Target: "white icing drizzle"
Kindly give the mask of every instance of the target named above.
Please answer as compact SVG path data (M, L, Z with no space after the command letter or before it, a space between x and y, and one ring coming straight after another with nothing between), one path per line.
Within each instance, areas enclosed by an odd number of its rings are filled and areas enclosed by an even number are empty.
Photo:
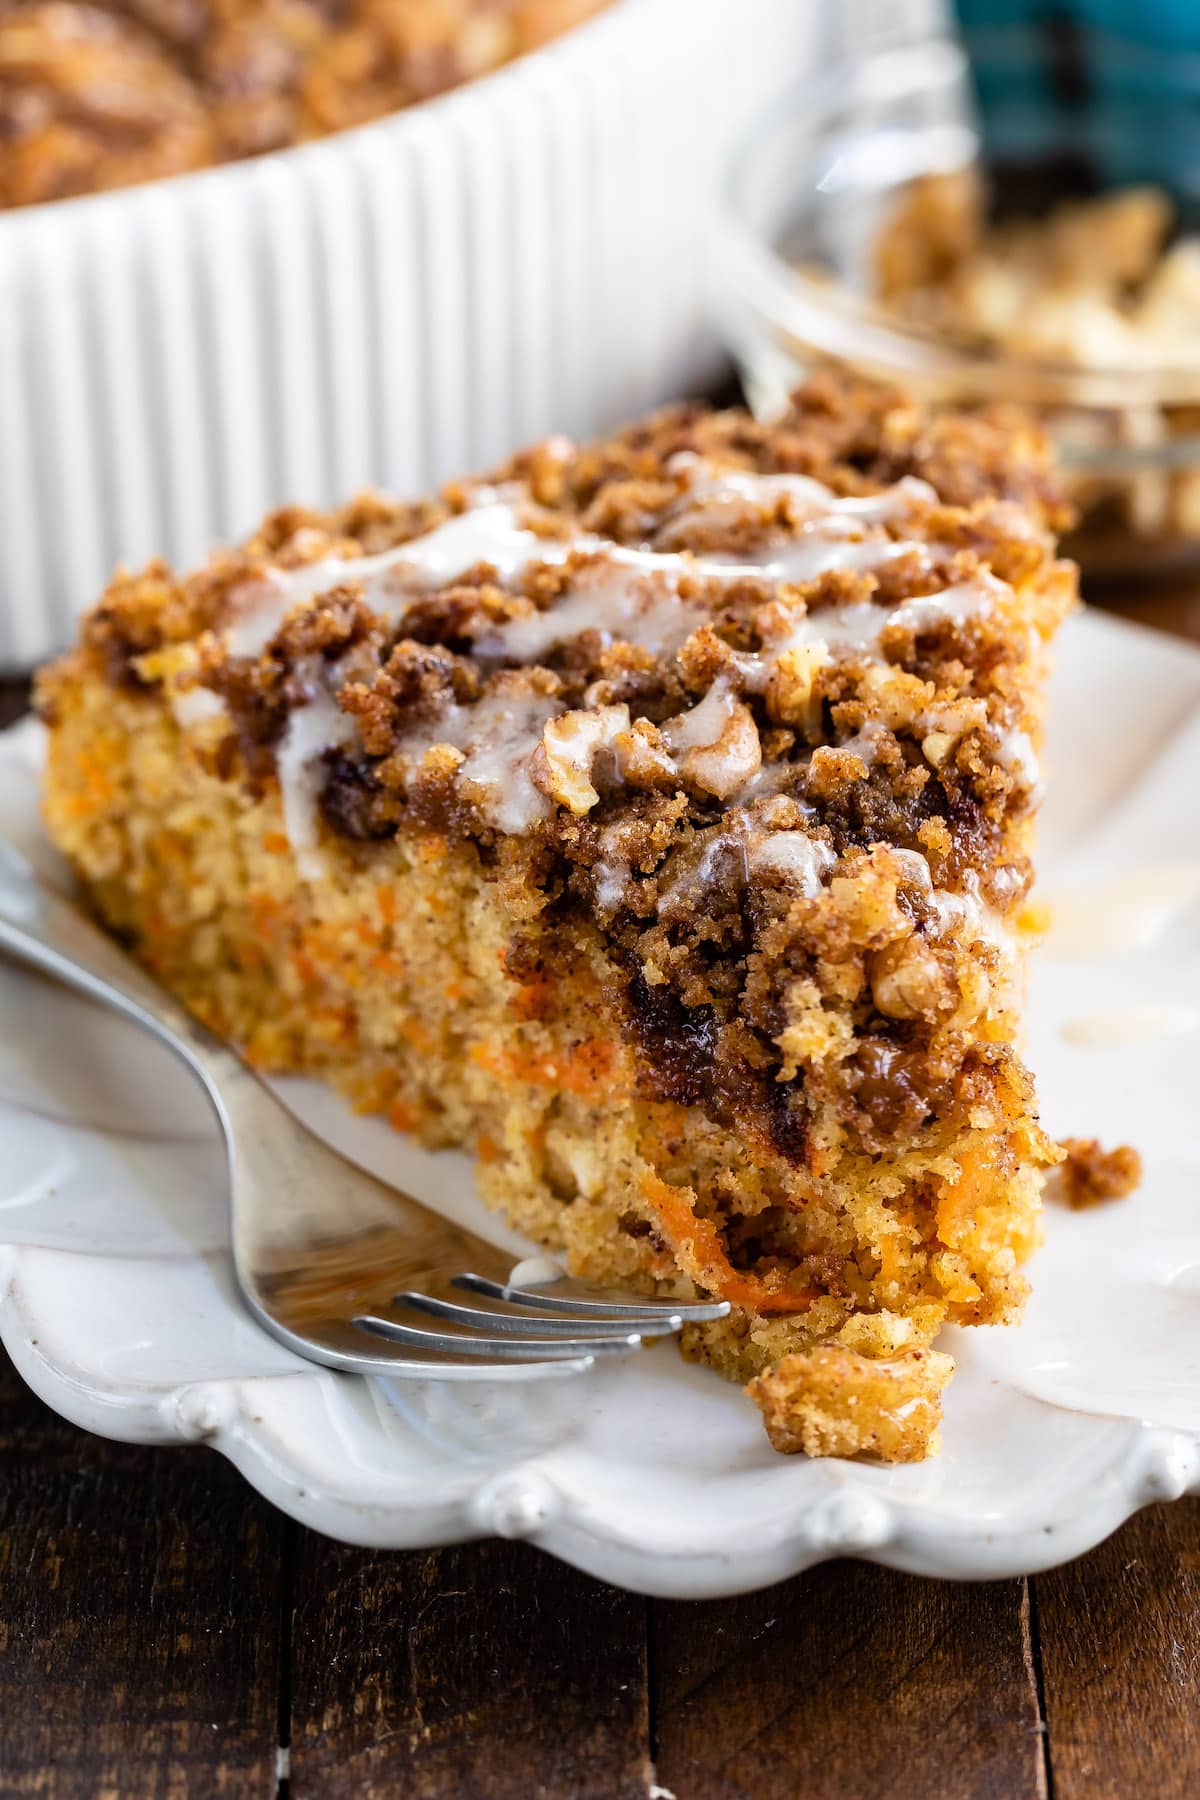
M459 754L458 778L477 788L483 814L502 832L519 834L551 811L550 801L533 783L529 762L546 723L560 708L547 697L499 689L470 706L450 705L428 724L404 737L397 747L416 764L436 746L448 746ZM306 669L313 689L312 697L290 713L287 732L276 756L286 833L302 875L313 880L325 869L319 846L319 799L324 777L321 762L326 751L352 743L357 735L353 720L339 708L333 695L344 677L335 669L329 671L327 686L316 669Z
M820 483L803 476L751 476L734 474L690 491L764 506L782 492L807 509L799 538L767 545L763 555L742 562L725 556L694 557L688 553L623 547L584 533L571 540L546 539L521 524L513 500L492 489L479 490L474 505L425 534L377 555L350 559L327 557L291 570L273 569L243 586L244 607L225 635L231 655L258 655L293 609L340 585L361 584L368 604L385 616L396 616L414 591L450 585L476 566L491 565L501 583L511 583L534 563L559 564L576 551L595 555L599 561L555 608L508 622L480 642L480 650L526 661L586 629L602 630L664 653L677 647L695 626L679 616L678 581L687 574L729 582L746 577L797 583L837 566L869 568L920 546L880 536L864 538L854 532L904 514L915 500L934 497L927 485L910 477L875 496L840 498ZM637 577L658 583L645 591ZM633 581L621 581L619 571L628 570Z
M449 745L464 755L458 772L461 780L478 786L481 807L488 819L504 833L519 834L552 811L551 802L533 783L529 763L547 721L563 710L555 699L502 685L473 704L448 706L430 725L401 739L397 749L415 761L437 745Z
M710 747L720 742L738 702L730 685L724 679L718 679L699 703L665 722L660 729L670 751L677 755L691 750Z
M1036 796L1040 794L1041 788L1040 764L1031 739L1026 732L1019 730L1010 730L997 734L996 761Z
M886 628L896 624L921 632L946 619L960 623L990 611L997 598L1008 591L1006 585L983 571L964 582L929 596L915 596L890 608L868 600L818 607L786 620L779 631L767 640L762 653L737 655L734 662L750 692L765 692L773 671L782 659L802 650L808 651L816 663L835 657L855 658L868 664L883 663L881 639Z
M476 641L479 654L528 663L586 631L598 631L607 642L622 640L647 649L656 655L670 655L711 615L705 603L680 595L680 582L687 577L731 584L745 578L799 584L835 567L872 569L914 547L895 541L806 540L775 547L760 561L739 561L724 557L630 549L584 535L569 545L554 545L538 539L539 551L530 561L562 562L568 549L595 558L578 571L565 595L552 607L507 620Z
M474 646L482 657L528 664L587 630L670 656L709 615L709 608L679 591L686 579L799 582L832 567L870 568L922 546L889 537L884 527L937 497L925 483L908 477L876 496L841 497L808 476L710 472L698 462L683 508L663 529L668 533L727 509L783 510L796 535L780 537L777 525L758 557L744 561L663 549L630 549L584 533L569 540L545 539L519 521L520 490L479 489L472 506L423 535L378 555L346 559L331 556L294 570L272 570L243 587L243 608L226 633L226 647L234 656L259 654L291 611L339 585L359 584L371 609L394 619L416 593L452 584L474 567L489 566L501 584L513 584L534 564L558 565L580 556L563 595L549 609L521 614L487 630ZM533 782L529 764L548 721L563 709L553 700L503 683L472 706L449 705L435 720L415 727L397 748L415 760L440 743L460 752L459 775L496 828L516 835L550 813L553 805ZM747 688L762 692L780 658L800 650L881 661L881 635L892 622L920 631L945 620L961 623L991 608L1008 587L985 572L940 593L914 597L890 609L864 600L790 616L760 654L733 659ZM323 751L352 742L355 727L331 697L337 671L322 668L311 699L292 714L278 758L287 832L305 873L319 866L317 808ZM700 752L724 760L713 789L742 802L777 785L775 769L759 769L738 734L754 724L731 683L720 678L696 705L660 727L669 752L680 759ZM786 873L801 886L819 880L828 851L802 832L782 832L757 848L758 867ZM176 716L185 728L217 715L222 703L204 688L174 695ZM1031 771L1032 748L1020 732L1002 737L999 758L1023 776ZM870 723L844 747L870 763L882 728ZM628 876L616 860L599 884L607 896Z
M397 617L416 592L450 585L476 566L491 566L501 584L512 584L534 564L558 565L576 553L593 557L555 607L510 619L482 637L477 647L482 654L527 662L588 629L623 637L663 654L677 648L705 616L705 609L681 602L677 585L687 575L727 581L771 572L757 565L628 548L585 533L568 540L544 538L521 525L511 503L490 497L425 534L377 555L351 559L330 557L290 570L273 569L243 587L246 604L225 635L229 654L241 656L260 654L291 611L340 585L361 585L368 605L385 617Z
M728 826L706 844L698 861L685 869L663 888L658 896L657 913L668 918L682 902L684 908L714 882L721 862L732 855L740 859L740 879L744 884L748 879L748 857L744 831L744 818L734 814L728 821Z
M898 863L910 881L927 893L933 889L932 876L927 859L921 852L908 849L890 848L889 854L894 862Z
M911 542L879 537L848 539L821 533L809 528L798 540L772 546L769 553L761 563L743 566L746 572L771 580L794 584L807 582L828 571L839 568L871 571L917 547Z
M874 764L881 746L889 734L883 722L874 718L867 718L856 733L833 748L840 752L847 752L857 757L868 769Z
M421 536L374 556L349 559L331 557L291 570L272 570L253 586L254 597L227 633L226 643L231 655L257 655L275 634L289 612L342 584L362 584L369 606L385 616L393 616L406 605L413 591L450 585L480 563L493 566L502 582L514 579L533 561L564 561L572 545L541 538L519 525L513 506L484 489L480 503Z
M797 829L775 832L759 839L749 849L749 865L753 872L767 870L784 877L802 893L808 896L814 895L822 887L824 877L831 871L837 858L826 843Z
M891 849L889 853L902 867L913 883L920 887L936 914L938 934L964 944L982 940L994 946L1007 962L1016 949L1014 933L1002 915L984 902L979 892L977 876L968 873L963 890L954 891L934 886L927 858L918 851Z
M781 535L775 527L759 554L744 562L720 554L704 560L705 569L800 584L834 568L870 570L916 549L927 556L927 546L888 537L883 526L909 514L916 505L937 501L933 488L911 476L876 495L843 498L812 477L785 474L769 475L714 469L686 452L672 460L671 471L695 469L685 502L660 529L659 542L670 542L695 525L758 523L784 500L794 534Z
M740 861L740 878L743 884L752 885L756 876L768 873L808 898L819 892L838 858L824 841L798 829L772 830L765 828L763 814L757 818L739 807L728 815L720 832L708 842L698 862L683 871L659 894L659 916L673 912L680 901L691 903L715 878L721 862L734 854Z
M979 939L1008 949L1012 941L1012 934L1000 916L982 903L977 890L954 891L933 887L930 898L937 916L941 933L965 944Z
M686 501L668 523L674 532L702 517L710 519L719 513L740 519L751 512L761 515L786 500L793 523L820 521L825 527L884 524L910 514L917 505L937 504L937 494L929 484L911 475L873 495L841 496L816 479L802 474L779 473L765 474L716 467L689 453L680 453L668 466L670 473L691 472Z
M800 759L794 762L782 760L775 762L764 762L746 781L732 798L735 803L746 805L757 799L778 795L792 783L797 774L803 772L804 764ZM806 801L795 801L806 813L815 815L815 810Z
M818 647L826 651L864 656L869 661L877 657L880 636L889 617L888 611L867 600L820 608L807 613L796 622L786 638L771 648L779 655L800 647Z
M320 848L319 798L324 778L321 759L328 750L350 744L358 734L353 720L338 707L333 691L340 682L335 670L329 670L327 681L323 671L314 666L302 671L312 685L310 698L290 711L286 733L277 752L276 765L281 791L285 830L302 878L318 880L326 867Z
M550 800L534 785L528 764L546 721L558 710L554 702L544 702L545 716L529 702L516 706L499 696L491 696L480 702L474 710L484 718L475 717L467 734L466 759L460 772L465 781L477 784L484 791L484 812L503 833L519 834L552 811Z
M1000 596L1009 589L985 570L963 582L934 594L912 597L891 608L868 601L818 608L805 614L776 652L804 645L822 644L844 654L857 654L869 660L881 660L881 640L885 630L895 625L920 632L946 620L959 624L990 611Z
M593 874L595 879L594 898L598 910L605 916L611 916L621 903L627 883L631 877L632 867L628 861L616 855L611 855L603 858L594 865Z
M529 663L587 631L597 631L605 642L626 641L659 656L672 655L711 614L705 602L680 594L680 583L687 577L731 583L741 579L795 582L808 580L828 568L847 566L872 567L909 547L902 544L799 544L776 551L764 562L737 562L719 557L695 557L689 553L633 550L584 536L568 548L595 558L577 572L565 594L554 606L510 619L479 637L474 647L481 656ZM556 552L568 546L546 546L557 554L530 559L554 562L566 559Z
M209 688L197 685L183 690L174 689L170 690L170 703L172 712L179 727L186 731L216 719L227 717L227 708L223 699Z
M565 597L548 609L509 619L478 640L474 648L482 655L502 657L519 662L533 662L557 646L587 631L597 631L606 642L621 640L639 645L660 656L673 653L708 615L706 607L686 600L679 593L679 579L691 569L689 558L624 551L605 545L602 554L577 572ZM581 540L574 548L592 549L592 540Z
M981 570L967 580L930 595L916 596L902 602L884 615L888 626L898 626L919 634L943 623L963 624L990 611L999 600L1010 591L1008 585L986 570Z

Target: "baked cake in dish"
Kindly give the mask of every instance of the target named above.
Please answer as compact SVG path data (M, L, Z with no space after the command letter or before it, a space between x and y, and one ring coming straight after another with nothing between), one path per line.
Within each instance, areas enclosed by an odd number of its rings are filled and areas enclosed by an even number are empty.
M116 188L290 146L378 118L477 77L545 42L600 9L607 0L0 0L0 206L17 206Z
M1054 557L1060 510L1039 439L1019 426L923 414L895 394L812 383L777 422L681 405L587 448L553 438L480 480L412 504L367 495L332 513L281 510L250 541L183 578L160 566L117 578L84 623L78 647L41 677L39 705L50 730L45 816L100 915L191 1008L263 1070L309 1072L430 1146L472 1146L486 1201L595 1281L730 1301L728 1318L687 1330L683 1349L750 1389L778 1449L913 1461L933 1447L951 1358L930 1348L940 1325L1012 1321L1027 1289L1019 1267L1037 1241L1042 1173L1059 1155L1038 1126L1032 1082L1018 1055L1021 952L1047 643L1075 599L1075 570Z

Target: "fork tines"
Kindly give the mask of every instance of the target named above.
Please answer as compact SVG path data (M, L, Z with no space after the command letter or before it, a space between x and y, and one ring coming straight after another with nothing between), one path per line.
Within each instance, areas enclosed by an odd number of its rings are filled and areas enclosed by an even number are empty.
M541 1361L620 1353L638 1348L644 1340L678 1333L684 1323L719 1318L728 1312L728 1303L663 1301L627 1294L609 1295L564 1278L552 1284L556 1292L505 1284L469 1272L453 1278L452 1286L490 1299L491 1305L465 1304L412 1289L396 1294L394 1304L439 1321L441 1329L374 1314L361 1314L353 1322L364 1331L411 1348L454 1355L487 1355L501 1361Z

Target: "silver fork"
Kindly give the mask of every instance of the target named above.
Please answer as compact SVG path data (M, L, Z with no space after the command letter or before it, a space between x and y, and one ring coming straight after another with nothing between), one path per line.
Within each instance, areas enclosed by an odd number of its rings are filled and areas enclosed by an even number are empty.
M724 1317L727 1303L666 1301L590 1287L543 1257L516 1266L491 1245L348 1163L293 1117L239 1056L191 1015L79 911L44 885L20 854L0 843L0 951L69 985L142 1027L178 1056L201 1083L221 1128L227 1153L234 1266L243 1301L257 1320L290 1349L318 1363L366 1375L521 1379L581 1372L599 1356L630 1351L647 1339L677 1332L684 1323Z

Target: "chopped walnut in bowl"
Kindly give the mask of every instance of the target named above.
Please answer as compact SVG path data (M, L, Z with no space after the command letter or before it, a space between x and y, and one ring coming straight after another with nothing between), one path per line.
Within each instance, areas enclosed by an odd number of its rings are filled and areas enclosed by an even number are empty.
M1044 417L1075 464L1071 492L1080 514L1084 558L1089 539L1127 532L1139 547L1147 540L1200 542L1200 395L1180 403L1139 393L1139 376L1159 377L1175 370L1177 388L1186 393L1200 375L1200 236L1180 231L1174 205L1163 190L1147 185L1059 204L1043 216L988 222L984 183L975 167L920 178L907 188L874 246L878 299L917 329L942 335L979 353L1129 378L1129 404L1102 410L1061 405L1045 408ZM1090 458L1069 454L1073 440L1094 452Z
M1100 105L1047 111L1044 122L992 98L981 127L963 47L947 34L860 57L785 95L745 140L730 172L723 225L721 311L754 411L773 418L797 380L831 369L900 385L933 406L984 412L1009 424L1031 418L1052 437L1079 525L1065 545L1091 574L1153 571L1200 559L1200 234L1192 176L1180 169L1178 205L1161 187L1136 184L1149 147L1194 94L1195 76L1172 68L1165 123L1139 89L1112 118ZM1151 164L1174 171L1181 158Z

